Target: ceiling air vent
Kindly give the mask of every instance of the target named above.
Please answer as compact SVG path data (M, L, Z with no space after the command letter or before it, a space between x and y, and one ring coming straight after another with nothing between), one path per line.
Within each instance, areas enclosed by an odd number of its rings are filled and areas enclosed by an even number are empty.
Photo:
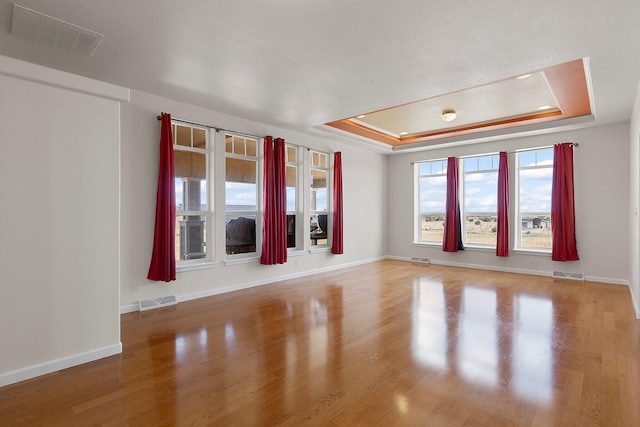
M104 35L63 21L59 19L48 16L36 11L14 4L11 34L19 38L37 42L44 45L83 56L92 56Z

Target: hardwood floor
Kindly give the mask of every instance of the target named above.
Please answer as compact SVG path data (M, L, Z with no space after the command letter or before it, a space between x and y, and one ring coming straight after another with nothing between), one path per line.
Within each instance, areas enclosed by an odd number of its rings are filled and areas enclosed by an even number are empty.
M181 425L251 426L255 425L388 426L640 426L640 321L635 319L627 287L389 260L183 303L173 307L122 315L122 354L16 384L0 388L0 425L125 425L142 426Z

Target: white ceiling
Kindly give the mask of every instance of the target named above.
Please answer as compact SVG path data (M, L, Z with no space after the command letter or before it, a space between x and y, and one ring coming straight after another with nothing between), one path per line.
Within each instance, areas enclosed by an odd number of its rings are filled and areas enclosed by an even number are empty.
M105 35L92 57L85 57L43 46L10 35L13 3L0 0L0 54L224 112L251 120L309 133L340 132L326 127L325 123L490 83L584 57L589 57L596 124L629 120L640 73L640 1L634 0L461 0L448 2L427 0L366 1L362 0L252 0L230 1L164 0L19 0L20 5Z

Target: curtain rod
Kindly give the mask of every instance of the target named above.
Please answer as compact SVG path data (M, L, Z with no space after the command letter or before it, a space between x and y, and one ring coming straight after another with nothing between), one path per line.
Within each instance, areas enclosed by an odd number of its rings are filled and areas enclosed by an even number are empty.
M555 147L552 144L551 146L547 146L532 148L513 151L507 151L507 154L513 154L523 152L533 151L551 148ZM438 159L433 159L416 161L412 161L411 164L430 162L445 161L448 159L446 158L436 158ZM476 155L471 155L459 156L457 157L462 159L467 158L487 156L499 154L499 152L495 153L492 153ZM568 143L573 147L579 147L579 143Z
M176 121L187 124L203 127L214 129L217 133L221 131L229 132L239 136L249 137L257 139L264 138L260 136L249 134L228 129L218 127L186 120L178 118L172 117L171 116L171 120ZM161 121L161 115L157 115L157 120Z
M524 149L513 151L507 151L508 154L512 154L521 152L534 151L544 149L552 148L555 146L553 145L549 146L539 147L534 148ZM579 143L568 143L573 147L579 147Z

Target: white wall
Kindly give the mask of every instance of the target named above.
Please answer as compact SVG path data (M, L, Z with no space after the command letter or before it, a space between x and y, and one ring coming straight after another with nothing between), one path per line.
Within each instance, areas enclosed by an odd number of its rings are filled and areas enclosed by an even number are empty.
M0 197L3 215L2 243L0 247L0 347L0 386L120 352L119 285L119 116L120 100L127 101L129 90L0 56Z
M639 84L631 119L630 132L630 192L629 196L631 213L629 224L630 246L630 283L632 296L636 313L636 317L640 319L640 86Z
M122 106L122 246L121 311L137 309L136 302L140 300L173 294L184 300L271 281L281 278L378 259L385 255L386 193L386 156L350 143L339 142L339 137L313 137L234 117L183 103L132 90L131 103ZM270 135L284 138L288 143L343 153L344 228L344 255L332 255L328 253L307 253L293 257L284 265L266 266L253 262L247 264L225 265L223 256L215 268L197 271L179 272L176 281L169 283L147 281L147 276L153 239L158 163L159 123L155 117L161 112L167 112L177 118L260 136ZM137 283L141 284L141 291L134 290Z
M494 269L542 274L557 270L565 272L581 272L590 280L622 284L627 284L629 279L629 261L628 250L630 238L628 229L629 217L629 144L628 122L612 125L462 146L452 148L402 154L392 156L389 161L389 255L405 258L414 256L430 258L434 262L475 266ZM580 261L563 263L551 261L550 256L535 256L513 253L507 258L496 257L494 252L468 249L457 253L443 253L440 247L413 246L414 207L414 182L412 161L444 158L450 156L462 156L547 146L566 141L580 143L574 152L576 223L577 242ZM513 156L510 156L510 176L515 174ZM516 196L511 190L512 211Z

